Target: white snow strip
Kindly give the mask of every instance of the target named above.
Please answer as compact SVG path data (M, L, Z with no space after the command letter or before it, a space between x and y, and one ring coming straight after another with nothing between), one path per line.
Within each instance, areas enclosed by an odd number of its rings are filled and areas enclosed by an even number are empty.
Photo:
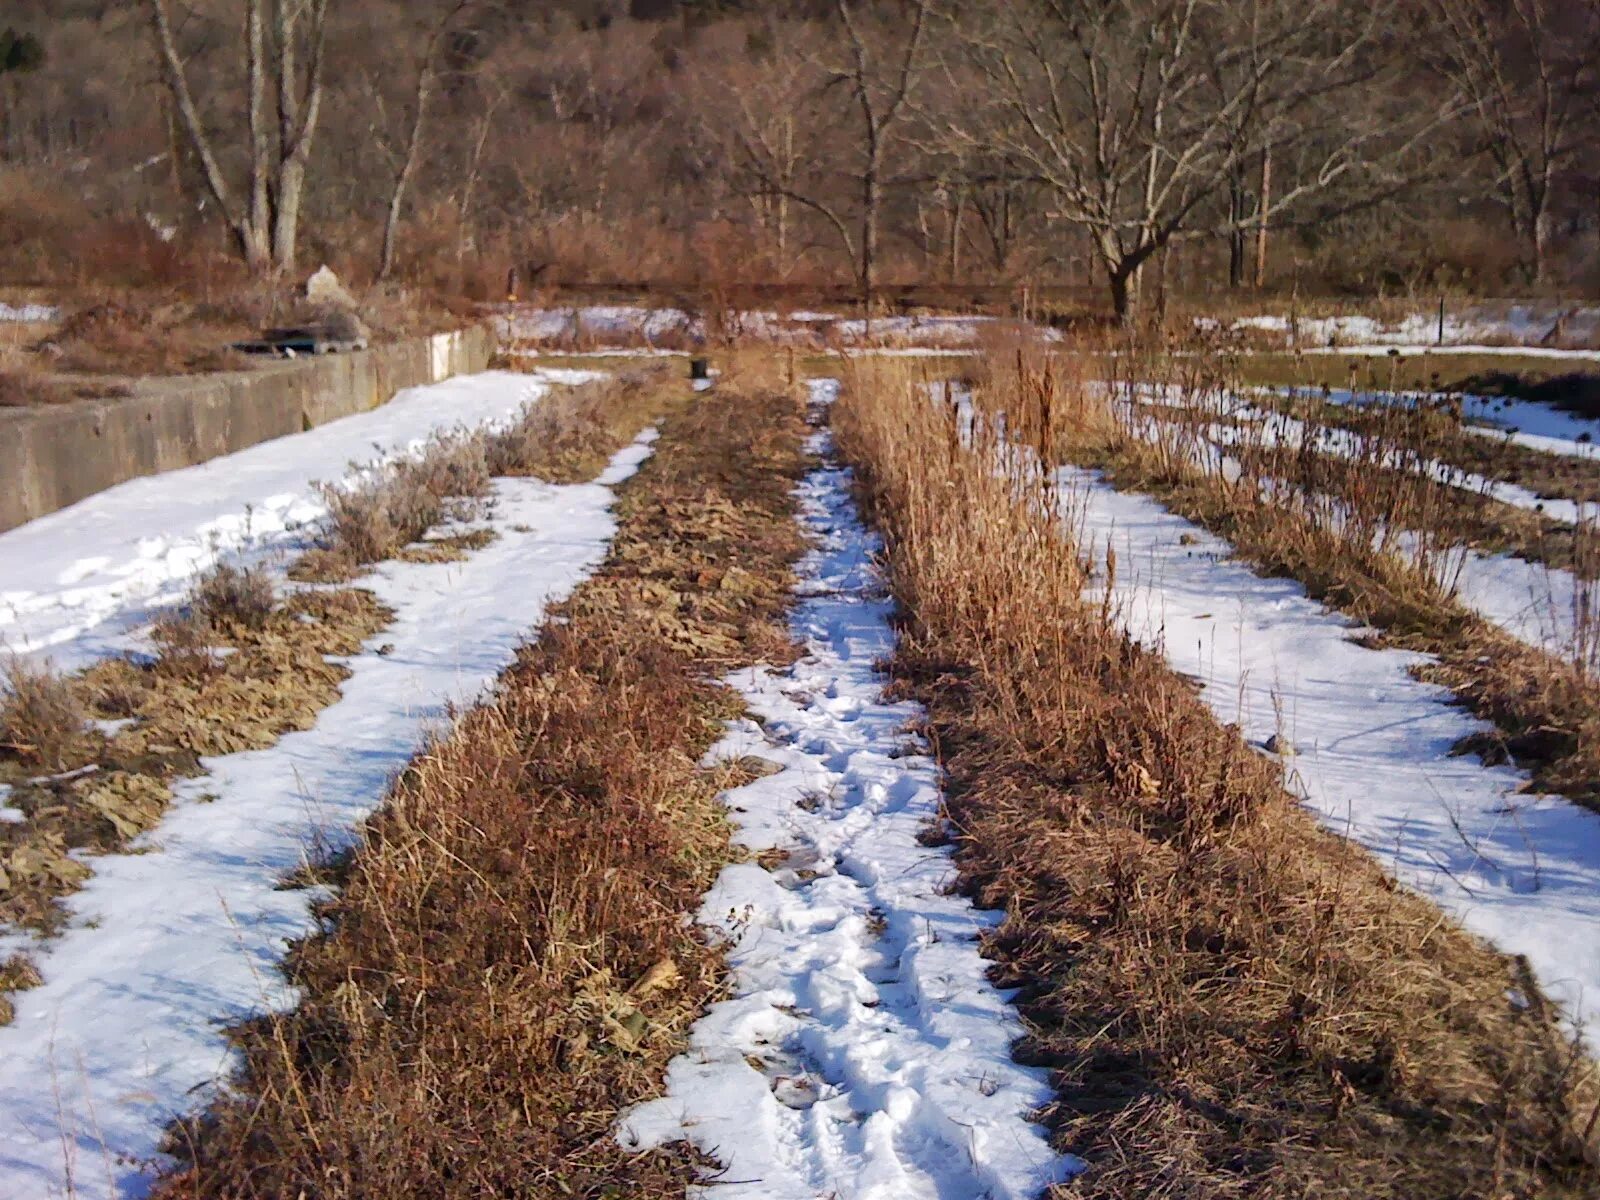
M726 868L705 900L700 920L730 941L734 994L695 1025L689 1050L670 1065L667 1095L628 1112L618 1131L624 1145L640 1149L686 1138L727 1168L697 1194L724 1200L914 1200L918 1198L1034 1200L1050 1182L1068 1179L1083 1164L1053 1152L1028 1113L1051 1098L1045 1075L1013 1063L1009 1047L1024 1032L1005 995L988 983L975 939L1000 919L945 891L956 873L946 851L920 846L917 834L939 813L940 773L906 729L920 712L913 703L885 703L875 662L893 650L890 602L872 562L881 544L855 516L848 471L825 466L800 487L805 519L820 546L800 564L802 598L792 622L806 655L788 671L754 670L730 678L760 722L735 721L713 757L758 756L778 767L777 773L725 794L741 844L755 850L782 848L790 857L774 872L749 862ZM814 398L832 399L837 383L813 384Z
M1352 430L1331 426L1320 426L1312 433L1315 449L1330 456L1367 462L1377 458L1393 469L1422 475L1448 487L1544 515L1555 521L1576 524L1589 507L1563 498L1547 498L1521 486L1484 477L1440 460L1424 460L1395 446L1378 456L1369 437ZM1285 413L1263 410L1247 404L1234 409L1231 416L1255 424L1255 429L1219 423L1206 427L1205 435L1221 448L1243 445L1283 446L1296 449L1304 445L1308 431L1304 421Z
M205 776L183 782L164 822L125 854L96 857L86 887L68 900L70 927L33 952L45 984L15 996L17 1018L0 1035L0 1197L141 1197L150 1185L163 1128L172 1117L199 1108L234 1063L222 1030L253 1013L294 1003L276 968L287 942L311 930L306 893L276 889L277 880L300 863L314 833L340 840L380 802L388 782L444 717L447 703L468 704L508 663L547 605L567 596L600 561L615 529L611 491L648 456L652 434L617 455L597 482L563 487L516 479L497 480L490 523L499 538L459 564L383 564L366 584L397 611L397 620L373 639L391 646L380 655L370 646L348 662L353 674L311 730L288 734L270 749L204 760Z
M985 329L1012 323L992 316L956 314L895 315L866 320L819 312L781 314L770 310L724 313L719 329L749 338L801 347L898 347L914 351L977 347ZM702 343L712 331L704 318L673 308L650 308L622 305L595 305L548 309L514 306L503 310L498 318L507 341L554 342L581 344L609 341L641 341L652 347L661 339ZM1020 326L1047 340L1061 340L1058 330Z
M1442 356L1463 355L1555 359L1590 363L1600 361L1600 351L1524 345L1407 343L1406 342L1340 346L1304 346L1299 352L1310 355L1372 357L1396 355L1409 358L1427 355Z
M1466 429L1489 436L1506 437L1532 448L1560 454L1590 457L1600 450L1594 443L1600 436L1600 420L1559 409L1547 403L1495 396L1465 395L1460 397ZM1267 390L1290 396L1301 394L1336 404L1361 406L1414 402L1414 397L1339 389L1280 388ZM1560 448L1551 447L1548 442L1564 443ZM1472 422L1493 427L1485 430Z
M1591 668L1600 666L1600 649L1590 631L1600 627L1600 589L1570 571L1505 553L1487 554L1463 545L1436 557L1429 566L1438 581L1465 606L1532 647ZM1301 422L1284 414L1271 414L1266 428L1252 432L1220 423L1203 428L1201 440L1171 445L1208 473L1234 483L1243 474L1239 463L1225 448L1242 441L1299 445L1305 430ZM1544 509L1557 519L1577 520L1582 509L1571 501L1545 501L1521 488L1491 482L1436 462L1413 465L1443 482L1470 490L1481 488L1498 500ZM1267 416L1252 406L1225 396L1201 398L1195 407L1252 418ZM1260 483L1264 495L1282 495L1290 506L1303 504L1309 497L1281 479L1265 478ZM1140 437L1153 441L1162 437L1160 417L1136 412L1129 427ZM1352 453L1356 440L1345 430L1326 430L1321 445L1331 453ZM1418 563L1420 539L1414 531L1396 531L1397 549ZM1140 401L1184 402L1164 389L1140 387L1127 394ZM1345 508L1336 498L1322 497L1317 507L1324 516L1339 519Z
M1232 319L1196 318L1193 325L1202 331L1249 330L1281 336L1306 352L1388 354L1392 349L1410 353L1493 353L1549 356L1600 357L1591 347L1600 336L1600 307L1564 305L1558 302L1510 305L1480 302L1451 308L1445 315L1441 340L1438 309L1417 310L1395 321L1359 314L1291 318L1282 314L1246 316ZM1575 352L1545 344L1553 342L1578 343Z
M421 445L431 434L458 427L472 428L504 421L555 384L580 382L596 377L590 372L549 370L531 374L489 372L402 391L386 405L187 468L132 480L0 535L0 647L23 652L48 649L59 666L76 667L120 648L121 633L148 620L153 609L181 598L193 579L223 556L247 553L262 556L297 545L302 528L326 513L315 482L338 483Z
M1506 952L1526 955L1542 985L1582 1023L1593 1045L1600 1041L1600 817L1557 797L1521 794L1525 774L1450 754L1457 740L1487 727L1454 706L1447 690L1414 680L1408 670L1425 657L1401 651L1364 649L1349 640L1359 629L1309 600L1294 581L1260 578L1231 558L1230 546L1143 496L1117 492L1088 473L1071 467L1059 476L1082 515L1085 558L1104 561L1089 545L1110 543L1118 550L1117 596L1128 631L1204 682L1204 698L1221 720L1239 722L1243 735L1259 744L1282 729L1300 753L1289 761L1291 784L1330 828L1365 845L1404 883L1438 903Z
M12 305L0 300L0 323L38 323L54 321L59 317L59 308L31 303Z

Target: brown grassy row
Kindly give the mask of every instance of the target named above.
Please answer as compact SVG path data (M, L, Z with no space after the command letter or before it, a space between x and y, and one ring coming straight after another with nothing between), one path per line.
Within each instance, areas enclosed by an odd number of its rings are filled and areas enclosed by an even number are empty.
M351 654L386 625L392 615L365 589L302 591L278 597L266 573L222 566L201 577L181 612L156 624L154 658L113 658L69 678L19 660L0 667L0 781L14 787L7 801L24 819L0 824L0 923L50 934L65 916L59 903L92 873L82 855L116 852L161 821L177 778L198 773L201 757L269 747L288 731L307 729L336 698L349 669L328 658ZM447 435L362 489L337 491L322 542L290 569L298 578L349 579L359 564L397 558L445 562L481 544L481 532L428 539L435 524L466 512L488 493L491 474L537 475L557 483L592 477L681 385L660 369L553 391L502 434ZM10 1020L13 1006L3 993L37 980L32 968L18 958L0 965L0 1024ZM89 724L88 718L128 722L111 734Z
M1362 434L1386 435L1397 430L1429 457L1488 479L1520 485L1544 497L1567 499L1588 504L1600 503L1600 463L1584 458L1548 453L1511 441L1508 436L1487 436L1466 430L1448 402L1430 404L1421 398L1360 406L1338 405L1320 399L1316 394L1303 392L1290 397L1261 397L1263 401L1308 420Z
M1090 1170L1062 1193L1082 1197L1476 1198L1593 1196L1600 1185L1592 1154L1594 1095L1579 1096L1583 1069L1523 967L1458 931L1436 908L1393 886L1364 851L1323 831L1284 794L1279 771L1218 722L1179 676L1120 632L1107 609L1087 603L1070 523L1039 489L996 478L991 461L960 446L952 420L901 380L865 372L836 409L836 429L886 535L891 583L906 615L896 667L904 688L928 706L929 732L948 774L949 832L957 847L963 887L1007 917L987 947L1002 981L1015 986L1031 1032L1018 1053L1051 1069L1058 1099L1046 1112L1058 1146L1086 1157ZM1512 987L1535 998L1525 1011L1506 999Z
M1339 519L1310 491L1272 495L1262 486L1267 476L1248 472L1232 482L1194 463L1185 433L1150 439L1130 430L1098 397L1082 388L1059 360L1031 359L1025 355L989 359L978 388L980 403L1009 411L1017 434L1036 445L1046 440L1049 458L1099 468L1116 487L1143 492L1229 542L1239 557L1264 573L1295 578L1314 598L1377 630L1378 641L1424 652L1437 659L1418 673L1449 688L1497 731L1463 746L1492 762L1515 761L1532 775L1532 786L1600 809L1600 681L1592 667L1600 631L1579 623L1585 642L1565 657L1532 648L1458 602L1440 582L1458 549L1439 495L1414 480L1398 480L1386 491L1381 475L1343 473L1346 490L1329 498L1348 509ZM1402 552L1394 541L1395 530L1417 531L1419 544Z
M696 939L688 918L728 852L717 794L739 771L696 766L738 704L708 673L786 653L790 565L801 549L791 490L803 465L801 408L796 396L756 380L701 397L666 420L654 457L623 490L621 527L604 568L556 612L491 697L411 763L338 876L342 890L319 912L323 931L293 953L287 972L304 997L297 1009L238 1031L245 1066L236 1091L173 1134L173 1149L189 1163L159 1189L164 1198L634 1196L680 1195L694 1165L683 1152L627 1156L609 1134L619 1109L652 1093L686 1026L719 986L716 958Z
M430 538L430 532L445 524L474 518L490 493L493 476L534 476L553 483L579 482L596 476L609 459L680 386L672 367L657 365L571 387L556 388L526 407L506 429L437 433L417 456L396 461L355 486L324 484L321 489L328 508L316 548L301 556L290 572L297 579L322 582L349 580L368 564L396 557L445 562L482 543L475 531Z
M1354 420L1339 420L1339 406L1295 407L1303 426L1303 445L1275 444L1263 423L1229 417L1207 407L1141 404L1141 413L1181 430L1180 438L1194 445L1212 440L1208 427L1224 424L1237 432L1218 448L1239 463L1248 477L1334 500L1371 528L1394 535L1398 516L1423 526L1440 546L1470 547L1482 553L1505 553L1591 578L1600 570L1600 538L1589 521L1578 526L1496 499L1467 477L1470 470L1435 452L1439 440L1429 432L1435 413L1396 409L1357 413ZM1349 453L1325 449L1327 432L1347 429L1361 438ZM1445 467L1443 479L1433 475L1437 464Z

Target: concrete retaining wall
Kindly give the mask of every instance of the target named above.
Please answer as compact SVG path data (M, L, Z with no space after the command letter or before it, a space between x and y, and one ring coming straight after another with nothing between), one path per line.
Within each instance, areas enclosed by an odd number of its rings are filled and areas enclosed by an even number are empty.
M403 389L486 369L494 350L493 333L485 326L378 347L366 351L271 363L247 372L136 381L129 398L83 401L37 408L0 408L0 532L57 510L128 479L184 467L379 406Z

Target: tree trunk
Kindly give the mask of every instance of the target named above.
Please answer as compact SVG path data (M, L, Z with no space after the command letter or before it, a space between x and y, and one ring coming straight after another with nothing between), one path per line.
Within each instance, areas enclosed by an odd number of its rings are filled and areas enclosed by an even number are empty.
M1228 283L1231 290L1243 287L1245 271L1245 252L1246 234L1244 228L1245 191L1241 172L1235 170L1229 180L1229 215L1230 227L1228 237L1229 250Z
M1269 227L1268 212L1270 207L1272 158L1270 145L1262 150L1262 158L1259 206L1254 286L1259 290L1265 286L1266 281Z
M1142 265L1133 265L1125 259L1113 265L1108 264L1108 274L1114 315L1123 326L1132 326L1136 321L1140 306Z
M871 312L875 286L878 226L878 210L880 202L880 186L877 174L877 166L875 162L864 173L863 192L862 236L859 277L864 319L868 322L867 328L870 335Z
M947 254L947 268L949 281L953 284L958 281L959 273L960 237L964 221L967 198L966 189L958 189L955 206L950 216L949 235Z
M298 225L305 175L304 163L297 156L282 164L279 173L272 236L272 265L278 272L292 272L295 268Z
M1551 274L1550 268L1551 262L1550 245L1552 238L1552 221L1550 212L1542 206L1534 217L1532 234L1534 262L1534 281L1541 286L1549 283Z

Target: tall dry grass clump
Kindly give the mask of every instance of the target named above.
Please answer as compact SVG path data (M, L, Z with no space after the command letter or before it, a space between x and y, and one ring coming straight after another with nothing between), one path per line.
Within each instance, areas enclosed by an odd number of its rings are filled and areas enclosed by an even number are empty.
M718 960L696 937L689 918L728 852L717 792L739 780L738 767L703 770L698 762L738 706L710 675L784 647L791 563L802 551L791 490L803 466L801 401L789 392L756 387L710 395L668 417L653 459L623 489L620 529L605 568L558 610L491 696L415 759L331 881L343 886L319 911L322 931L294 952L287 971L303 998L297 1009L239 1031L246 1067L234 1093L174 1134L173 1148L189 1162L159 1190L163 1197L286 1197L681 1196L696 1165L683 1150L635 1158L609 1136L620 1109L652 1093L685 1028L718 986Z
M526 407L510 428L489 434L485 444L490 473L497 475L533 475L553 483L568 483L594 477L618 447L636 434L669 397L686 389L677 365L657 364L635 368L591 382L557 389Z
M1060 1146L1085 1156L1090 1170L1062 1194L1101 1197L1572 1197L1595 1195L1595 1093L1588 1072L1523 967L1466 936L1435 908L1395 887L1360 848L1325 833L1285 795L1278 770L1213 717L1188 684L1122 633L1108 602L1087 595L1072 522L1029 458L963 435L963 414L893 369L860 367L835 412L836 429L886 536L890 580L906 616L896 667L901 686L922 701L948 776L948 826L966 890L1007 917L987 946L1002 982L1015 986L1031 1031L1019 1055L1051 1068L1058 1098L1045 1114ZM1045 442L1062 432L1052 410L1030 418Z
M0 665L0 757L9 757L31 769L61 769L82 743L88 714L70 681L45 664L36 664L15 656Z
M1300 446L1269 446L1259 440L1221 448L1202 431L1226 419L1238 402L1223 362L1203 356L1171 359L1130 359L1110 383L1086 379L1064 360L1041 351L1033 358L995 356L979 366L976 405L1050 460L1097 468L1118 488L1141 491L1228 541L1238 555L1262 573L1294 577L1313 597L1375 629L1378 641L1428 653L1436 660L1418 667L1424 677L1448 687L1496 731L1461 745L1495 763L1512 759L1532 774L1536 787L1600 809L1600 590L1586 584L1577 591L1575 611L1558 615L1575 631L1569 646L1532 647L1467 607L1453 592L1465 549L1463 531L1486 506L1430 477L1427 455L1409 440L1408 428L1425 433L1428 427L1393 420L1353 465L1323 454L1315 422ZM1583 582L1600 564L1600 534L1587 522L1567 532L1562 550ZM1092 415L1055 422L1045 436L1041 413L1060 405L1047 397L1064 390L1078 394Z

